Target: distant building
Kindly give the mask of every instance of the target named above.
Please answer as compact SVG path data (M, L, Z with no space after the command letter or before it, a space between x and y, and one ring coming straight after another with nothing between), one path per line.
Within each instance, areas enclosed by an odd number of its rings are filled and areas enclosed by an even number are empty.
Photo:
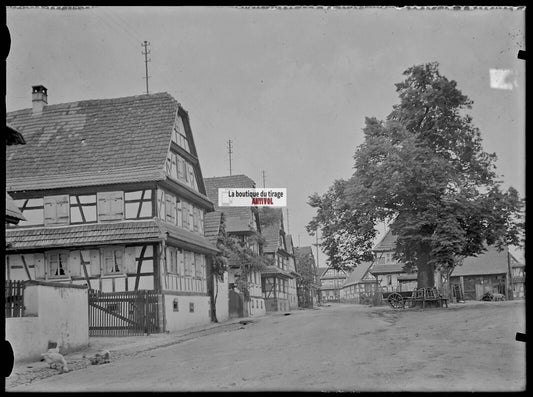
M344 284L348 276L347 272L341 270L337 270L330 266L324 268L320 276L321 288L321 299L323 303L327 301L331 301L340 302L341 298L341 291Z
M372 298L377 289L375 278L371 275L369 271L373 263L374 262L362 262L355 267L343 284L341 289L340 298L342 302L347 302L359 304L368 304L372 303Z
M297 281L298 306L304 308L312 308L318 301L318 295L320 287L320 281L317 273L317 269L314 256L312 251L312 247L308 246L296 247L294 249L296 261L296 269L300 276Z
M258 255L262 252L262 248L259 244L255 243L253 237L261 236L261 227L257 207L250 207L218 206L218 188L255 188L256 184L252 179L245 175L238 175L204 178L206 191L216 210L224 214L225 224L225 233L248 245ZM266 311L264 299L261 287L261 271L252 269L245 275L241 274L241 268L239 264L230 263L228 271L229 305L229 317L243 317L264 315ZM247 277L249 289L249 298L245 299L244 293L236 288L236 282L241 277Z
M525 297L525 265L519 263L510 253L506 247L501 252L495 247L491 246L484 252L475 257L468 257L464 259L462 265L456 266L450 276L450 282L453 295L463 294L464 299L480 300L486 292L498 293L503 294L509 299Z
M266 258L270 258L272 265L268 266L261 274L263 295L265 299L266 308L267 312L276 311L288 311L295 307L294 299L297 306L296 289L296 279L299 275L293 267L293 254L291 251L292 244L287 245L287 237L284 230L283 221L283 214L281 208L277 208L263 207L271 213L272 219L268 224L264 224L262 219L262 234L265 239L265 244L263 248L264 254Z

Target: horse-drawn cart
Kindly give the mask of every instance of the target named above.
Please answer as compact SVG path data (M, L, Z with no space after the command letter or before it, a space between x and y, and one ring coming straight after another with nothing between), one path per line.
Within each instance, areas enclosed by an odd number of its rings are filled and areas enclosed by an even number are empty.
M396 309L419 307L425 308L427 304L429 306L434 305L438 307L448 307L448 299L442 296L437 288L418 288L413 291L383 292L383 298L386 299L390 306Z

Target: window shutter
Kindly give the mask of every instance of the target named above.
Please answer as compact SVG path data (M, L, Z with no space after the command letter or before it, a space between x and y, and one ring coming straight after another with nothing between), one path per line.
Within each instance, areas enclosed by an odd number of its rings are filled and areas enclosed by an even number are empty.
M184 161L180 156L176 156L177 162L177 173L178 179L185 179L184 176Z
M42 254L33 254L34 258L35 274L37 279L44 279L45 277L45 270L44 255Z
M56 217L57 215L56 223L67 224L69 223L69 209L70 207L69 202L69 198L68 194L63 196L59 196L57 197L56 206Z
M56 223L55 222L57 217L56 214L56 210L55 201L54 197L45 196L44 199L44 225Z
M97 193L97 199L98 219L101 220L110 220L111 207L111 203L110 199L109 192L101 192Z
M118 220L123 219L124 215L124 207L123 192L111 192L110 196L111 200L111 204L110 213L111 219Z

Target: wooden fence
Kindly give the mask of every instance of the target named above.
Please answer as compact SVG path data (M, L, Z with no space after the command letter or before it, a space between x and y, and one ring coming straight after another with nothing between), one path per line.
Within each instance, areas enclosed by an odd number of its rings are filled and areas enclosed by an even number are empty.
M24 280L5 280L5 318L16 317L23 317L24 313Z
M123 292L113 292L105 293L94 290L89 290L89 336L117 336L140 335L155 333L160 332L159 321L159 295L155 291L143 290Z

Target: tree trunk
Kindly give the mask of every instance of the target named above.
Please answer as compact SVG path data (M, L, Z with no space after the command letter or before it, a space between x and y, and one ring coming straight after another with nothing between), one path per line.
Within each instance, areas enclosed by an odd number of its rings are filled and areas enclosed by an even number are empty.
M210 298L210 313L211 321L216 323L218 322L216 314L216 301L217 297L214 291L214 284L216 283L215 276L211 268L212 264L211 259L206 267L207 285L208 294Z
M429 288L435 286L434 269L434 265L428 263L430 258L430 248L426 246L420 253L417 263L417 288Z

